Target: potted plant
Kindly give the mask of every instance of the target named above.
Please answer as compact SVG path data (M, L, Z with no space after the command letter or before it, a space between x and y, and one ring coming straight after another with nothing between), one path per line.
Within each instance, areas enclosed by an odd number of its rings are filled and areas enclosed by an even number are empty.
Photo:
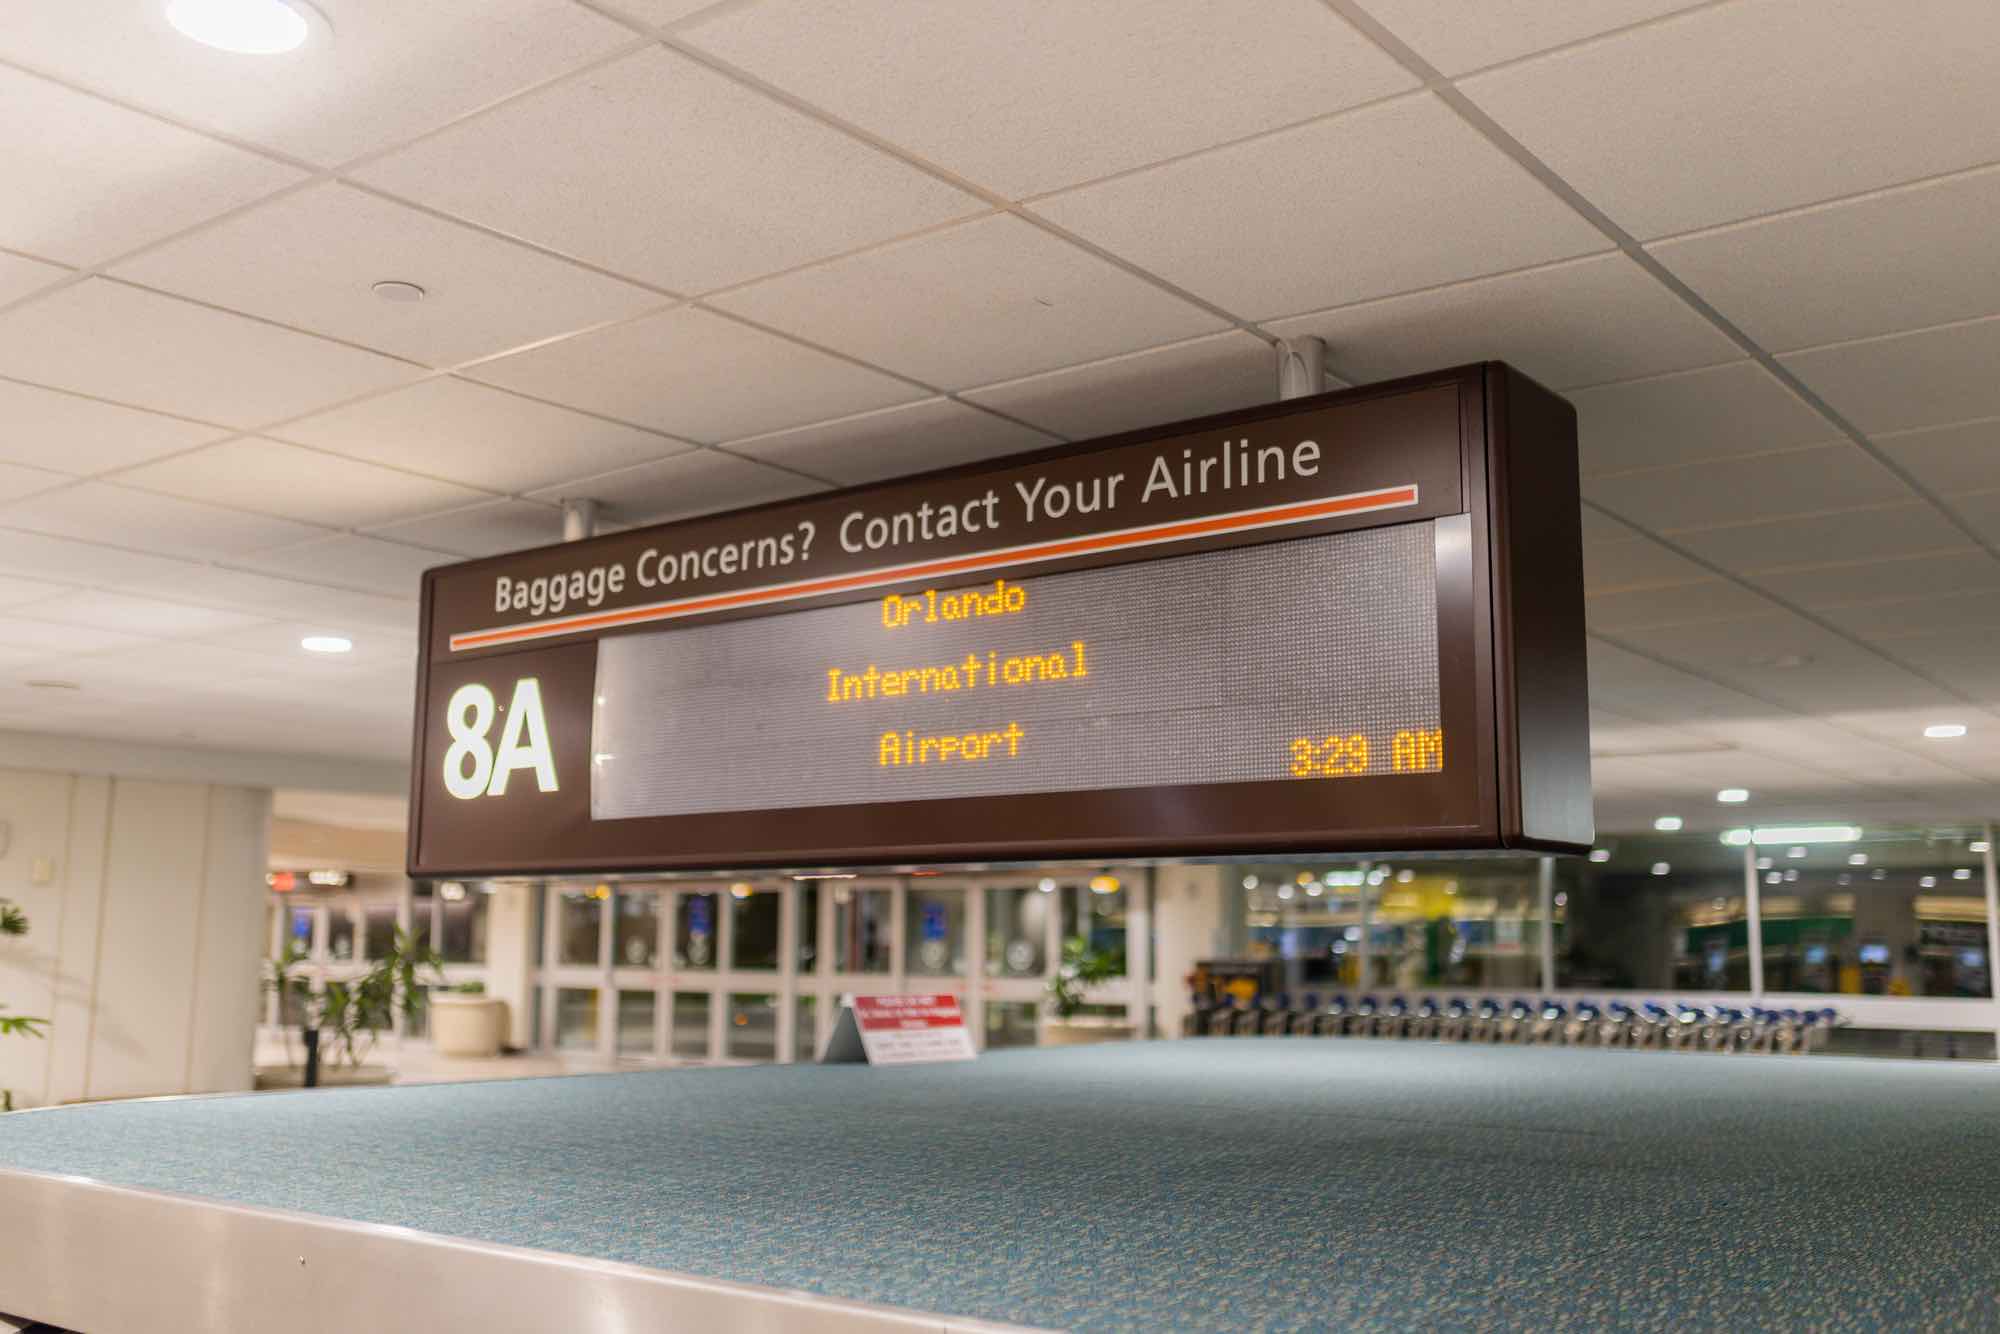
M295 998L300 1008L305 1061L301 1085L309 1089L322 1083L323 1056L337 1059L344 1070L341 1082L368 1082L360 1070L386 1027L391 1027L398 1012L409 1022L423 1013L428 997L426 973L441 983L443 959L427 944L419 944L409 932L398 929L387 952L372 960L366 973L355 979L329 982L316 992L308 979L294 971L307 955L297 942L288 941L280 956L270 962L266 986L280 995Z
M507 1030L507 1006L503 1000L486 996L483 982L472 981L460 984L431 998L431 1038L434 1050L443 1057L493 1057L500 1053Z
M0 1013L0 1036L44 1037L48 1019ZM8 900L0 899L0 936L24 936L29 928L28 919L19 906ZM0 1089L0 1112L13 1111L11 1090ZM0 1012L7 1008L0 1005Z
M1088 988L1121 975L1125 969L1122 951L1094 951L1086 939L1079 937L1064 941L1059 966L1048 984L1050 1018L1044 1025L1042 1040L1045 1045L1065 1045L1130 1040L1136 1032L1130 1022L1082 1014Z

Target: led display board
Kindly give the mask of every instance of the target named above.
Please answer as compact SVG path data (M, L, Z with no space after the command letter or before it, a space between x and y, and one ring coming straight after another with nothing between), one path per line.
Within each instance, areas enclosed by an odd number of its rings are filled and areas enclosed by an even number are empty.
M939 473L440 568L424 577L409 864L413 875L904 864L1055 858L1586 847L1592 837L1574 416L1567 404L1503 365L1486 364L1274 405Z

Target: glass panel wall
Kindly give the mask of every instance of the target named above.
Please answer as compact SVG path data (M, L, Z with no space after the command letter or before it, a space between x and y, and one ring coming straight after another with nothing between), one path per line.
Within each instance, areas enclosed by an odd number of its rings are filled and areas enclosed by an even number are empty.
M776 969L779 965L781 903L783 894L773 888L739 883L731 887L729 901L732 940L730 965L733 969L746 970Z
M669 1042L669 1052L674 1057L704 1059L709 1056L709 1027L710 997L708 993L679 992L674 994Z
M594 966L600 963L601 926L605 903L609 897L608 886L582 887L563 888L559 896L558 941L557 962L566 965Z
M985 890L987 941L985 969L989 977L1036 977L1042 974L1046 963L1049 913L1053 910L1056 881L1046 878L1035 884Z
M660 892L654 889L618 887L615 897L614 933L612 963L617 967L652 968L657 966L660 936Z
M599 1023L598 1019L599 993L596 988L559 988L557 994L557 1048L569 1050L593 1050L598 1046Z
M732 994L729 998L729 1008L725 1030L726 1055L735 1059L773 1062L777 1057L776 1023L779 997L767 994Z
M656 1006L656 993L651 990L620 990L618 994L617 1025L617 1051L622 1056L649 1056L653 1053Z
M913 886L906 895L906 973L916 976L958 976L965 972L965 892L960 890L940 890Z
M839 973L889 973L891 969L893 892L887 889L857 888L837 883L832 892L834 900L833 969Z
M678 969L714 969L716 961L716 893L706 890L683 890L679 896L676 914L673 966Z
M438 888L442 920L439 952L450 963L483 963L486 958L486 935L488 910L492 890L490 886L444 881Z

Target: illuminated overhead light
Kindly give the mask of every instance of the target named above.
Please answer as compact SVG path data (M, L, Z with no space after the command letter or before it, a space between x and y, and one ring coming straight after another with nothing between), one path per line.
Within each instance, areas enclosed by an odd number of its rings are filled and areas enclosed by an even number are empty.
M373 284L371 289L377 296L386 301L402 304L413 304L423 301L427 294L424 288L414 283L400 280L383 280Z
M1389 877L1389 868L1376 868L1367 874L1367 883L1371 885L1379 885L1386 882Z
M1311 874L1306 872L1300 872L1295 877L1295 883L1301 886L1307 885L1312 882L1313 878Z
M1837 878L1837 884L1844 886L1851 884L1853 878L1851 874L1842 873Z
M1952 873L1953 880L1970 880L1972 872L1969 868L1956 868Z
M1787 882L1796 882L1799 878L1799 872L1795 869L1787 869L1782 874L1782 879Z
M1653 825L1654 829L1661 832L1675 832L1681 830L1683 826L1682 817L1668 815L1656 818Z
M796 874L792 877L795 882L807 882L849 880L857 878L857 873L803 873Z
M1783 876L1778 872L1772 871L1767 873L1764 878L1766 884L1777 884L1782 882Z
M1089 888L1094 893L1106 895L1118 892L1120 888L1120 882L1114 875L1102 874L1092 878L1089 882Z
M1871 871L1871 879L1878 881L1882 880L1886 878L1886 871L1882 869L1878 868Z
M1813 825L1809 826L1779 826L1729 830L1721 836L1721 842L1733 846L1753 844L1758 846L1850 843L1858 841L1864 835L1861 827L1849 825ZM1793 847L1788 850L1788 856L1804 856L1804 849Z
M729 891L733 898L744 899L749 897L753 891L752 885L747 882L735 882L729 886Z
M1662 861L1652 864L1650 873L1655 876L1665 876L1669 874L1671 870L1670 863Z
M1926 875L1919 878L1919 884L1921 888L1932 888L1936 886L1937 882L1937 878L1933 875Z
M1768 870L1772 868L1774 864L1773 859L1767 856L1759 857L1755 860L1755 867L1759 870Z
M1935 739L1947 739L1961 737L1967 734L1968 729L1965 724L1949 723L1942 723L1926 726L1923 733L1925 737Z
M1358 942L1361 938L1361 929L1357 926L1347 926L1343 932L1343 939L1349 942Z
M1559 892L1553 896L1553 903L1555 907L1560 908L1565 907L1568 901L1568 896L1566 892Z
M353 647L352 641L346 637L329 635L314 635L301 638L300 645L306 651L323 654L342 654L350 652Z
M1592 850L1588 855L1588 861L1595 863L1605 863L1611 859L1611 853L1609 849L1598 848Z
M1278 899L1288 901L1294 897L1294 890L1292 886L1286 885L1279 888L1277 895Z
M1867 865L1869 861L1869 856L1865 853L1857 852L1849 855L1847 860L1849 865L1856 866L1863 866Z
M1257 888L1260 882L1256 875L1249 875L1242 878L1242 887L1247 890L1253 890Z
M1968 844L1968 851L1974 853L1986 853L1990 848L1990 843L1986 840L1976 840Z
M444 882L439 887L439 897L448 902L455 902L463 900L465 896L465 889L462 883L455 882Z
M1051 878L1043 878L1038 883L1037 887L1039 891L1044 894L1053 893L1057 887L1057 882Z
M279 54L296 49L306 41L315 26L325 26L325 19L308 5L292 0L170 0L165 9L169 23L185 36L204 45L236 54L264 55Z
M1323 886L1315 884L1307 887L1306 892L1309 897L1318 897L1323 895L1325 891Z
M1395 878L1398 884L1407 884L1412 882L1415 877L1415 872L1411 869L1405 868L1397 871Z
M313 886L328 887L344 887L351 883L352 876L345 871L329 869L316 869L307 872L307 879Z
M1737 788L1726 788L1717 792L1716 799L1719 803L1730 804L1742 804L1749 800L1750 794L1747 789Z

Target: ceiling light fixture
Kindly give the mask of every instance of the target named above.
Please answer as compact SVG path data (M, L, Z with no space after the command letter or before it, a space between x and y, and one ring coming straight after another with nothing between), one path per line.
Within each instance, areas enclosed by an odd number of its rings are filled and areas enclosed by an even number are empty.
M1849 855L1848 860L1848 865L1859 866L1863 866L1867 865L1869 861L1869 856L1865 853L1857 852Z
M1651 875L1661 877L1668 875L1671 871L1671 867L1669 863L1663 861L1654 863L1651 868Z
M1976 840L1971 842L1967 846L1969 852L1976 853L1984 853L1988 851L1990 847L1990 843L1986 840Z
M24 682L28 688L46 690L78 691L82 688L79 683L73 681L54 679L34 679Z
M377 296L386 301L402 304L411 304L423 301L427 294L426 289L414 283L400 280L383 280L373 284L371 289Z
M165 11L168 22L183 35L206 46L236 54L273 55L295 50L306 42L316 28L324 30L329 26L324 16L303 0L169 0Z
M1654 830L1662 832L1675 832L1681 830L1683 826L1683 819L1678 816L1667 815L1657 817L1653 824Z
M301 638L300 645L305 651L322 654L342 654L350 652L353 647L352 641L346 637L329 635L314 635Z
M1925 726L1923 736L1933 739L1949 739L1965 736L1968 730L1967 725L1955 723L1941 723Z
M1850 843L1859 841L1864 833L1861 827L1850 825L1809 825L1805 826L1783 826L1730 829L1721 836L1721 841L1728 846ZM1806 855L1802 847L1789 848L1788 855L1796 857Z
M1612 855L1609 849L1598 848L1592 850L1587 857L1590 862L1600 864L1608 862Z
M1737 788L1726 788L1717 792L1716 799L1719 803L1730 804L1742 804L1749 800L1750 794L1747 789Z

